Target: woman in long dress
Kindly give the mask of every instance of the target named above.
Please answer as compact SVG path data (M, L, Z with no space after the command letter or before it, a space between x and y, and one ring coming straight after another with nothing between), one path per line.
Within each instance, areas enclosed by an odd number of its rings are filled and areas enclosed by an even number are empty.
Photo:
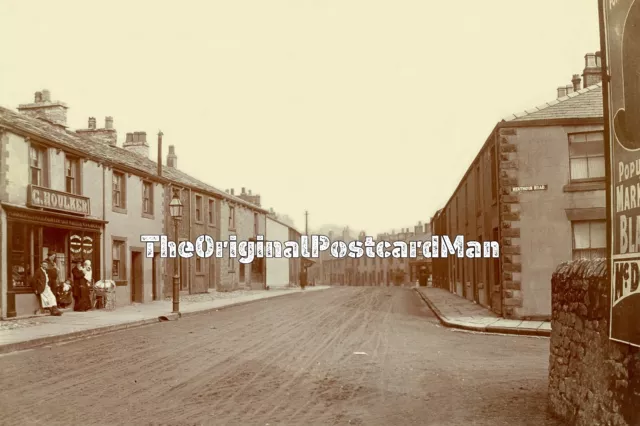
M84 265L80 262L77 262L75 267L73 268L72 273L74 280L73 284L74 304L74 311L79 311L83 312L91 309L90 286L91 275L90 262L91 261L86 261ZM85 269L88 263L89 270ZM88 275L89 280L86 279Z

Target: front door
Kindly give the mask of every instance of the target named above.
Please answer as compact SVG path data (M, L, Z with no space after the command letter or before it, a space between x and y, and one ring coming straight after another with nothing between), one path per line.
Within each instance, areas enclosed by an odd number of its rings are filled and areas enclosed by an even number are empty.
M160 253L154 253L152 264L152 300L159 300L158 295L158 280L159 272L158 270L160 262Z
M143 303L143 261L142 252L132 251L131 254L131 303Z

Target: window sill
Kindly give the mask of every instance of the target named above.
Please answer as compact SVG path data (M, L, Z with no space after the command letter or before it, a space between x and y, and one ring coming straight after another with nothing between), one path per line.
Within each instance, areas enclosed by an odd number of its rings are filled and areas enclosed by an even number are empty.
M206 273L204 272L196 272L195 275L198 276L206 276Z
M128 285L128 281L126 280L120 280L114 279L113 281L115 282L116 286L126 286Z
M200 225L204 225L204 222L201 220L194 219L194 224Z
M124 208L113 206L112 209L113 212L121 214L127 214L127 210L128 209Z
M153 220L155 220L155 216L153 214L143 213L141 214L142 218Z
M216 224L214 223L210 223L207 225L211 228L216 228Z
M235 227L233 228L229 228L228 231L231 232L236 233L236 229Z
M575 181L571 182L563 187L563 192L578 192L587 191L606 190L606 182L603 180L587 180L585 181Z

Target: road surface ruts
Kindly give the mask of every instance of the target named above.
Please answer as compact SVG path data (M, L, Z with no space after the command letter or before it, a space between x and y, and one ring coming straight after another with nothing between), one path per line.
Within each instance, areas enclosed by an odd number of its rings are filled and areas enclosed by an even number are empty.
M340 425L557 425L546 417L548 339L464 333L440 327L422 300L411 289L393 288L344 287L270 299L206 314L0 357L0 425Z

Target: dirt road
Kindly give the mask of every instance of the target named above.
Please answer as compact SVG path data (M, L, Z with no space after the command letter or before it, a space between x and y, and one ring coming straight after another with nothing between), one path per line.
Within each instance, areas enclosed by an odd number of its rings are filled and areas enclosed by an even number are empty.
M0 425L335 425L537 425L557 425L545 417L548 352L548 339L474 334L441 328L422 300L411 289L391 288L345 287L266 300L225 310L96 337L89 339L0 357Z

